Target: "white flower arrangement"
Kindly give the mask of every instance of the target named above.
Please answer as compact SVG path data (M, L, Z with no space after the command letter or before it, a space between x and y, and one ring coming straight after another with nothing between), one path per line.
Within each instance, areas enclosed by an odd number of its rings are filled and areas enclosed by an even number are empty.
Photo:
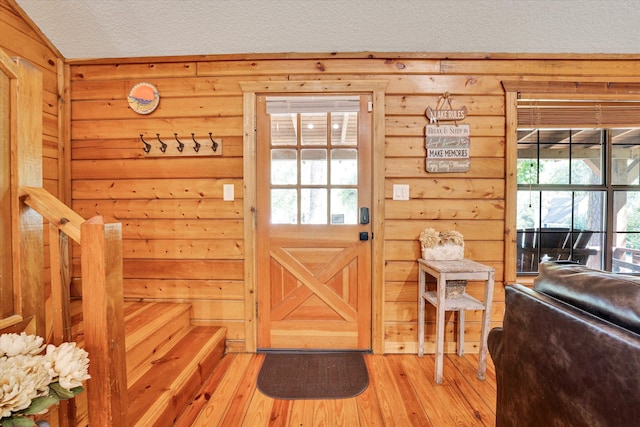
M66 342L58 346L44 344L42 338L24 333L0 334L0 427L30 427L36 425L30 416L46 413L50 406L59 404L60 401L70 399L84 390L82 386L83 382L90 378L88 371L89 362L88 353L73 342Z
M422 258L426 260L454 260L463 259L464 255L464 238L462 234L454 230L439 232L432 228L427 228L421 232L419 239L421 244Z

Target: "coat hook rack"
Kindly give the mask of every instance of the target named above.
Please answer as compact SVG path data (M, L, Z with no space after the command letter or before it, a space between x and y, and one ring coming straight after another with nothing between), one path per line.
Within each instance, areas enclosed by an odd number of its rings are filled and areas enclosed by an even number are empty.
M144 157L193 157L222 156L222 139L214 139L213 132L209 132L209 136L211 141L211 146L208 142L199 142L194 131L191 135L193 143L193 151L185 149L190 143L186 143L181 140L177 132L173 132L176 143L167 142L163 141L160 133L156 133L158 144L146 142L144 133L139 133L139 138L143 145ZM210 146L213 151L208 151Z
M177 149L180 153L182 153L184 148L184 143L181 142L178 138L178 134L176 133L174 133L174 136L178 144Z
M158 141L160 142L161 146L160 148L161 152L165 153L167 148L167 144L163 142L160 138L160 134L158 132L157 137Z
M198 141L196 141L194 133L191 133L193 141L194 141L194 149L196 153L199 152L201 145Z
M214 140L212 136L212 132L209 132L209 135L212 142L212 149L215 153L217 151L219 143Z
M149 153L151 149L151 144L148 143L144 140L143 135L144 134L140 134L140 138L144 145L144 147L143 149L145 153Z

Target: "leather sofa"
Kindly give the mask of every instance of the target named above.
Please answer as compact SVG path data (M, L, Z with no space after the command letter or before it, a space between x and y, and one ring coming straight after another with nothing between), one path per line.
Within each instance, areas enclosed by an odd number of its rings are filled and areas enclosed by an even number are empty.
M505 286L505 311L503 327L491 329L488 339L489 351L496 367L497 387L496 426L501 427L529 426L534 427L567 426L576 427L619 427L640 426L640 278L593 270L581 265L562 265L548 262L540 265L539 275L534 281L533 289L519 285Z

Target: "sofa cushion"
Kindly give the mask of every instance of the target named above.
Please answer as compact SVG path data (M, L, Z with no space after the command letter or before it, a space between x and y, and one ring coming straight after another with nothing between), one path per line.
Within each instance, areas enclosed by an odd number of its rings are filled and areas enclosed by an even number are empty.
M624 328L640 334L640 278L627 275L623 275L592 269L581 265L565 264L541 263L538 277L534 281L534 289Z

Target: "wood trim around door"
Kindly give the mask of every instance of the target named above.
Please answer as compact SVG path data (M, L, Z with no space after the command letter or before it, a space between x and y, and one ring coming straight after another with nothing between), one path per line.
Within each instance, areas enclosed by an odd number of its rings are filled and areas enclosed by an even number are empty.
M265 81L239 82L243 93L243 174L244 196L244 232L245 254L244 258L245 304L245 351L254 353L257 349L256 288L257 272L256 257L256 147L256 94L280 93L285 94L320 93L371 94L373 107L372 124L372 166L373 170L372 193L372 231L374 236L372 258L372 349L375 354L382 354L384 350L384 230L383 226L384 210L384 163L385 113L384 106L385 90L388 82L384 80L350 80L328 81L285 81L281 82Z

